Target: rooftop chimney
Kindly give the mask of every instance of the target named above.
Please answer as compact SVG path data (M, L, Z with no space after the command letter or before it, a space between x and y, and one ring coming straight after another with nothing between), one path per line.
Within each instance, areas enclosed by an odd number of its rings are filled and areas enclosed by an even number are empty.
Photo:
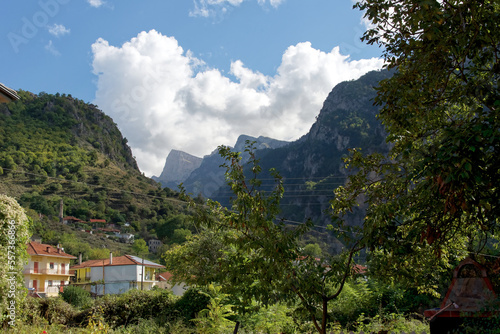
M81 266L82 262L82 254L80 251L79 256L79 263Z
M46 252L49 252L50 250L50 246L47 246L46 248Z
M110 260L109 264L112 265L113 255L111 251L110 253Z

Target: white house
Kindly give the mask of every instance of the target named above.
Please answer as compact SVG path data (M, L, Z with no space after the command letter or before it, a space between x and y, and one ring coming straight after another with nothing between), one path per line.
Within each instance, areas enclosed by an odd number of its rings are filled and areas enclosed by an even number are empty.
M178 296L182 296L188 287L183 283L174 284L172 281L172 274L169 272L163 272L165 273L158 274L157 277L158 282L157 286L163 289L168 289L172 291L174 295Z
M149 290L158 283L156 276L156 271L160 268L165 268L161 265L132 255L126 255L113 258L111 253L110 258L104 259L86 261L72 267L76 274L74 282L75 285L80 285L87 290L96 295L113 294L120 294L132 289Z

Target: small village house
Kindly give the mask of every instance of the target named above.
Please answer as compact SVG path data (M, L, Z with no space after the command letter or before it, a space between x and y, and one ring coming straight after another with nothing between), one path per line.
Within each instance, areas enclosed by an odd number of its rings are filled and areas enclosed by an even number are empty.
M160 240L156 239L151 239L149 240L148 241L148 248L150 253L152 253L156 254L158 251L158 250L163 244Z
M82 220L72 216L67 216L62 218L62 223L65 224L74 224L81 223L86 224L86 222Z
M182 296L186 290L187 288L185 284L184 283L174 284L172 280L173 275L169 272L163 272L165 273L158 274L157 277L158 283L157 285L159 288L171 290L175 296Z
M27 251L30 258L28 263L24 267L25 286L31 291L36 294L43 297L48 297L57 296L64 286L68 285L70 281L70 260L76 257L66 253L62 248L40 243L32 240L27 246Z
M114 294L120 294L132 289L150 290L157 284L156 273L160 268L165 268L161 265L132 255L127 255L114 257L110 253L110 257L106 259L92 260L82 262L72 267L75 271L74 284L80 286L95 295Z

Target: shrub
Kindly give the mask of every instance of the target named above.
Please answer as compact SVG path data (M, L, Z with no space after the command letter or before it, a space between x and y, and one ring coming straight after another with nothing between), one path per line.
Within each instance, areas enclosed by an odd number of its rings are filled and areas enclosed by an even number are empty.
M62 324L64 325L73 323L74 320L78 312L72 307L72 305L64 301L60 296L56 298L46 298L40 299L39 310L41 316L47 320L49 324Z
M121 326L127 326L131 324L138 324L141 319L160 319L165 322L172 317L173 307L176 297L168 290L158 290L144 291L133 289L121 295L106 295L96 301L93 310L101 310L103 314L104 320L114 328Z
M3 277L0 281L0 322L0 328L8 323L13 324L16 320L16 314L20 313L20 307L26 295L26 290L24 286L24 279L22 275L23 263L27 262L28 256L26 249L26 245L29 240L31 220L27 217L23 208L19 205L15 199L4 195L0 195L0 277Z
M206 293L206 289L198 287L190 287L175 304L174 308L178 315L188 321L195 318L201 310L206 309L210 301L210 297Z
M71 285L65 287L63 292L61 295L63 300L77 308L85 308L90 307L92 303L92 299L89 292L77 286Z

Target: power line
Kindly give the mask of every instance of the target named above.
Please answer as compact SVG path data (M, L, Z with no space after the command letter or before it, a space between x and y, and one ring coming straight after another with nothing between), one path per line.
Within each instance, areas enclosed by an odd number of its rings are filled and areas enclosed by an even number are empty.
M137 195L154 199L159 199L173 201L178 203L187 204L188 202L177 199L169 197L165 197L157 196L141 193L119 189L112 188L100 185L90 184L85 182L63 179L56 177L47 176L42 174L38 174L30 172L24 171L18 171L11 169L7 168L3 168L4 170L8 170L14 173L31 175L39 177L47 178L60 183L70 183L83 185L89 187L100 188L108 190L119 193L127 193L133 195Z

